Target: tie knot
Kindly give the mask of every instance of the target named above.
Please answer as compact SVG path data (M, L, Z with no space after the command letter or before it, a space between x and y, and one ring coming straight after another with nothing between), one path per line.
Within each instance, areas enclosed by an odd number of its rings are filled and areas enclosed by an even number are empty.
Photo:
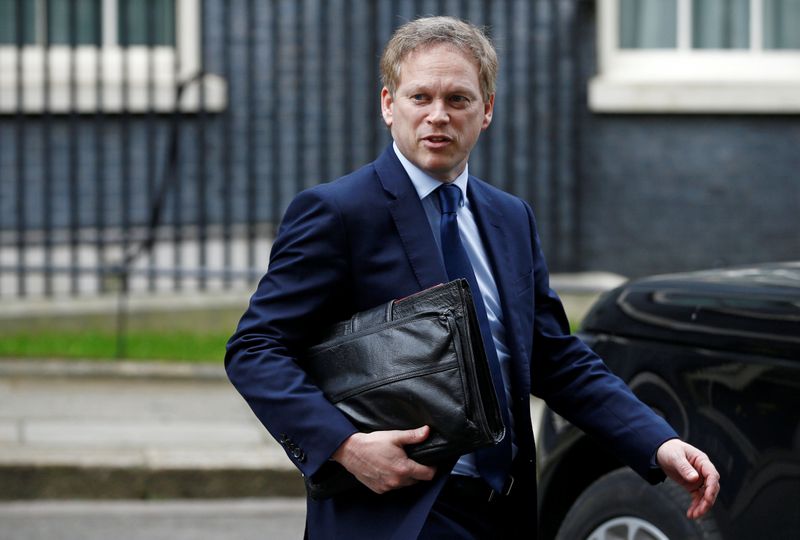
M442 213L448 213L455 214L460 204L462 194L460 188L454 184L444 184L437 189Z

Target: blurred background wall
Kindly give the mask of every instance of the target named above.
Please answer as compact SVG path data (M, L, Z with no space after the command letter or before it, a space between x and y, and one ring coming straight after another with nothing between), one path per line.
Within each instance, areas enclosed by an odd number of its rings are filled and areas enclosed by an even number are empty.
M458 0L0 0L0 297L93 295L124 288L138 292L250 289L265 269L270 243L283 210L297 191L335 178L374 159L390 141L379 114L378 60L383 45L397 25L420 15L448 14L487 26L502 58L494 120L471 157L470 172L532 203L552 272L603 270L630 276L722 265L797 258L799 248L800 172L800 3L789 0Z

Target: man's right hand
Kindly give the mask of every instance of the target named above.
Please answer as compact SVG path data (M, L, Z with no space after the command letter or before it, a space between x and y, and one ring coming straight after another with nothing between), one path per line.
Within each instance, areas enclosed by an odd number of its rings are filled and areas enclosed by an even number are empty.
M402 431L378 431L370 433L355 433L345 440L331 458L342 465L361 482L374 492L380 494L403 487L409 486L418 482L431 480L436 472L435 467L425 466L410 459L404 449L404 445L420 443L428 437L430 429L427 425L417 429Z

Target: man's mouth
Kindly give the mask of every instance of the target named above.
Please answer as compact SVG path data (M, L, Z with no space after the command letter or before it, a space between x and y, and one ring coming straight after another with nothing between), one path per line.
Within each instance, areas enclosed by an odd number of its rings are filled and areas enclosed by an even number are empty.
M450 137L443 135L432 135L430 136L423 137L423 141L424 141L430 146L443 146L453 141Z

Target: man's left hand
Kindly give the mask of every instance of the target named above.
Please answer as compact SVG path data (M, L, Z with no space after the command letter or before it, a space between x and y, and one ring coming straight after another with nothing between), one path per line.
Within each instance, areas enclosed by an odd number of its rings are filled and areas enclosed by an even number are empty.
M686 515L691 519L696 519L706 514L712 507L717 497L720 487L719 483L720 475L706 454L679 439L672 439L663 443L657 451L656 457L658 464L669 478L675 481L690 493L692 499Z

